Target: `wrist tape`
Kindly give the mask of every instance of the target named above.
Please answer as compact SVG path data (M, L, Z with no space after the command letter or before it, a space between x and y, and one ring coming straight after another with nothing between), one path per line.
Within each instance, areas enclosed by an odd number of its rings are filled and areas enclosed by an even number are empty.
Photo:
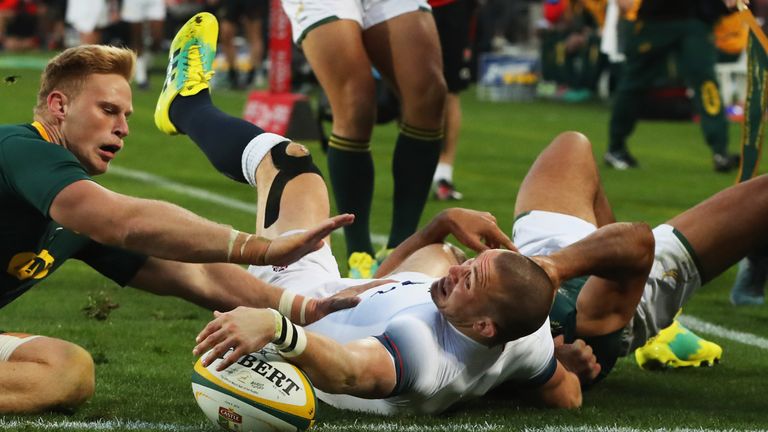
M307 338L303 328L295 325L287 318L279 312L273 309L268 309L273 313L275 320L275 333L273 337L272 342L279 351L280 355L286 358L296 357L304 352L307 342Z

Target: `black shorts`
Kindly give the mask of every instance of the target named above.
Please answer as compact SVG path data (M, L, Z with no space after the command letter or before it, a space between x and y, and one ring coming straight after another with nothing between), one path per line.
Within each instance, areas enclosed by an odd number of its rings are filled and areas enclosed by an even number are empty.
M6 36L21 38L29 38L37 36L37 28L38 22L37 17L26 13L15 15L7 24L6 31Z
M269 0L223 0L221 5L218 9L216 14L219 19L232 22L239 22L244 17L252 20L259 19L266 19L269 8Z
M467 88L470 81L470 72L468 59L465 58L465 52L469 45L469 32L474 6L471 0L458 0L444 6L434 7L432 12L436 23L441 45L443 58L443 71L449 92L457 93Z

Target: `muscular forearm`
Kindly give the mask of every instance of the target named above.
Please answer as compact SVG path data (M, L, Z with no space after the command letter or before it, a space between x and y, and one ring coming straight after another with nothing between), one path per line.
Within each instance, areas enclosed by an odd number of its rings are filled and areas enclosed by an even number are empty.
M132 286L159 295L169 295L176 296L211 310L227 311L241 305L255 307L271 307L277 309L283 290L257 279L235 264L194 264L150 258L129 284Z
M425 227L410 236L404 241L389 255L376 272L375 277L381 277L392 273L405 259L418 250L431 244L437 243L441 243L450 232L448 219L444 211L439 214Z
M315 333L306 332L308 339L306 351L301 355L290 360L306 372L315 387L323 391L335 394L347 394L364 398L380 398L388 396L394 387L394 381L388 377L394 374L392 362L379 342L372 338L352 342L346 345L342 345L331 339Z
M647 224L641 223L614 223L601 228L585 238L545 258L556 270L553 278L558 278L557 284L561 281L584 275L593 275L607 279L620 281L637 277L645 277L652 262L654 253L654 239L651 231Z
M247 235L233 231L231 227L213 222L198 216L178 206L161 201L136 198L112 192L89 181L80 181L68 186L57 195L50 208L51 217L65 227L89 237L101 243L128 249L154 257L187 262L215 262L258 263L266 252L269 242L255 237L248 239Z

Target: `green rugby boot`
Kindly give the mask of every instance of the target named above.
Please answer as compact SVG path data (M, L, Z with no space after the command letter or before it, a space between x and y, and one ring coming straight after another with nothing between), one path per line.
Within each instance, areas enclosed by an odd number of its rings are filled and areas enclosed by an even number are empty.
M169 111L172 102L177 95L188 96L194 95L209 87L209 82L213 75L212 65L216 52L218 32L218 22L212 14L204 12L194 16L182 26L172 41L169 51L169 62L165 81L156 105L154 116L155 124L160 131L171 135L179 133L169 118Z
M673 324L659 332L656 336L648 340L644 346L639 348L635 352L635 359L641 368L650 370L668 368L711 366L719 362L722 356L722 348L718 345L701 338L687 329L675 320Z

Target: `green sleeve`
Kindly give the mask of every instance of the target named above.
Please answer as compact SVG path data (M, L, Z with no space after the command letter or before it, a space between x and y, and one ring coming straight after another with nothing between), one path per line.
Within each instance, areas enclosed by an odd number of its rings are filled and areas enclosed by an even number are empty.
M134 277L147 260L147 256L115 247L104 245L94 241L90 241L88 245L79 251L74 257L84 262L106 277L112 280L121 286L126 286Z
M72 153L60 146L40 139L21 136L8 136L0 147L0 163L2 175L0 179L0 188L5 188L8 192L21 198L39 211L44 217L49 217L49 208L56 195L65 187L79 180L92 180Z

